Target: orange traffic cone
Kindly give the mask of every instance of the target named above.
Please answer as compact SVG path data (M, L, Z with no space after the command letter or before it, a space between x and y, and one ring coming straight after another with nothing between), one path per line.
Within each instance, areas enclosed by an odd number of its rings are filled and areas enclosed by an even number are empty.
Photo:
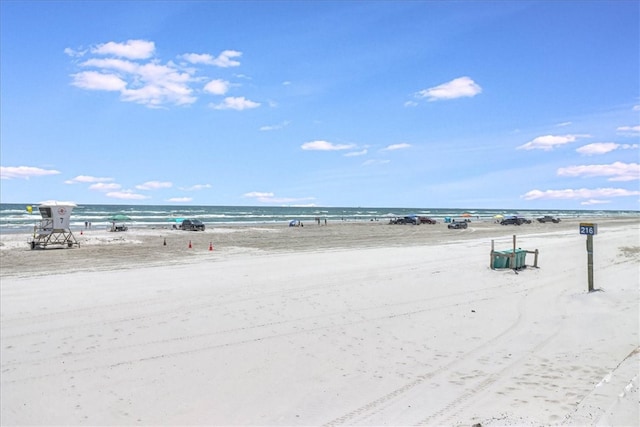
M210 241L209 250L209 251L213 251L213 246L211 242Z
M192 248L192 244L190 239L188 246L189 250L190 249Z

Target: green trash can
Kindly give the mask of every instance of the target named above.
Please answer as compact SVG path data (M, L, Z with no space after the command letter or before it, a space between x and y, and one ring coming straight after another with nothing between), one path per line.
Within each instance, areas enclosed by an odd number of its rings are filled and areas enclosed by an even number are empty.
M493 262L493 268L508 268L509 258L505 256L495 256ZM511 252L512 251L495 251L495 253L500 254L507 254Z
M515 250L515 257L507 258L507 268L515 269L524 268L526 264L526 251L519 248ZM514 250L508 250L503 252L507 254L512 254Z

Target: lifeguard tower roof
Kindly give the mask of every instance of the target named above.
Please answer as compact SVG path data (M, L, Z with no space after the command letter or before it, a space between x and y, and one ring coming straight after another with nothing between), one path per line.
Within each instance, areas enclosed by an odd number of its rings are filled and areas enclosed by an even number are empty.
M73 202L68 201L64 201L48 200L49 201L44 201L39 203L38 205L42 207L65 206L76 207L78 206Z

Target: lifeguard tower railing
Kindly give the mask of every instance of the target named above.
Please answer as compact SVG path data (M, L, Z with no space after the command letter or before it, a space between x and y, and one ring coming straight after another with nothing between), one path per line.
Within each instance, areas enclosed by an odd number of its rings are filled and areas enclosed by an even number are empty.
M34 227L34 231L33 238L30 243L32 249L41 248L45 248L50 245L66 246L67 247L80 246L69 228L70 215L74 205L43 205L38 208L42 218Z

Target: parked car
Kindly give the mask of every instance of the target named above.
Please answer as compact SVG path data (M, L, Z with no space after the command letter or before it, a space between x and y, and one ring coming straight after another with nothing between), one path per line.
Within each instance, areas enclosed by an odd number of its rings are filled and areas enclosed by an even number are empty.
M192 231L204 231L205 229L205 224L201 221L197 219L186 219L181 223L180 228L181 230Z
M420 224L435 224L438 222L434 219L429 217L419 216L418 219Z
M530 224L531 222L532 221L525 218L516 216L511 216L509 217L505 217L505 218L501 220L500 224L503 225L515 225Z
M404 216L406 217L401 217L393 218L390 220L390 224L414 224L414 225L418 223L418 217L414 216Z
M554 223L558 223L560 222L560 218L555 217L547 215L542 217L537 218L537 221L541 223L551 222Z
M468 227L468 223L467 221L463 221L459 222L454 221L454 222L449 223L448 226L449 229L465 229Z

